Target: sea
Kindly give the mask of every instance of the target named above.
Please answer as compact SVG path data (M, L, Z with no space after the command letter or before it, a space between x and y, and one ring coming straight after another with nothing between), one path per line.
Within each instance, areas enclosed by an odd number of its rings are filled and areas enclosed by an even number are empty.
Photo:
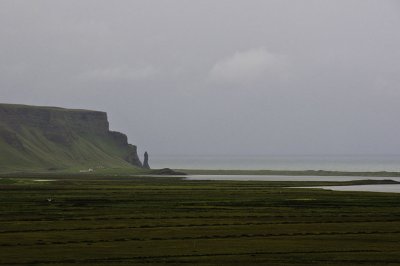
M152 168L193 169L232 170L319 170L342 171L357 171L361 172L374 171L387 171L400 172L400 155L262 155L186 155L153 155L150 161ZM315 176L274 176L268 175L264 176L256 175L190 175L185 178L188 180L223 180L247 181L345 181L367 179L374 179L376 180L389 179L400 182L400 177L365 177L343 176L339 177ZM321 189L345 191L356 191L373 192L400 193L400 184L393 184L391 185L377 185L343 186L314 187L314 189Z
M152 168L192 169L209 169L216 170L220 169L233 170L321 170L344 171L400 171L400 155L151 155L150 162Z

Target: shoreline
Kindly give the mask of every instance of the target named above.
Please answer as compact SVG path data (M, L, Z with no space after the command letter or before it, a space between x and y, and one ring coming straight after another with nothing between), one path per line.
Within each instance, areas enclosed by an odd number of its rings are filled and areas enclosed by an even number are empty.
M0 172L0 177L6 177L19 176L23 177L58 176L83 177L106 176L112 176L119 177L136 175L134 176L147 176L151 175L170 176L179 176L183 177L189 175L242 175L265 176L314 176L359 177L400 177L400 172L388 171L342 171L320 170L248 170L206 169L166 169L153 169L149 170L137 169L103 169L100 171L95 171L88 173L80 173L69 171L10 171Z
M400 177L400 172L378 171L339 171L317 170L224 170L190 169L174 169L174 170L186 173L188 175L273 175L296 176L347 176L370 177Z

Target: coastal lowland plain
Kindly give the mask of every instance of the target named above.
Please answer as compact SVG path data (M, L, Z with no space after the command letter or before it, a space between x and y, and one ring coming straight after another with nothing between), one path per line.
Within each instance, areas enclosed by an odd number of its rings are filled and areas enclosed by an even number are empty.
M8 175L0 178L0 265L257 265L400 265L400 193L344 192L316 189L295 188L301 186L341 185L340 182L317 182L191 181L181 177L100 176L95 174L88 174L84 176L74 175ZM342 185L352 185L351 181Z
M340 266L400 266L400 0L325 0L219 0L186 1L182 0L84 0L0 0L0 266Z

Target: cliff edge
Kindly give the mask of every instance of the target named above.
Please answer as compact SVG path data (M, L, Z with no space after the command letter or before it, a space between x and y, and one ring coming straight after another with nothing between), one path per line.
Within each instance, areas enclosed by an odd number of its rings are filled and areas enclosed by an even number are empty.
M74 109L67 109L55 107L44 107L8 104L0 104L0 172L15 171L30 171L34 170L43 171L69 170L74 171L92 171L102 168L141 168L142 164L139 159L136 146L129 144L126 134L109 130L109 123L105 112Z

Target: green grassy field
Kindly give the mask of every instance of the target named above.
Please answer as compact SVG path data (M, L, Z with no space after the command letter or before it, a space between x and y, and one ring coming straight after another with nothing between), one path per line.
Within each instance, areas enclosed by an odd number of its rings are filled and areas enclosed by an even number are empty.
M367 193L337 192L314 189L287 188L302 185L325 185L325 182L243 182L221 181L185 181L179 178L161 177L77 177L57 176L48 178L56 181L43 182L33 181L38 178L21 178L3 177L0 182L0 265L400 265L400 195L387 193Z

